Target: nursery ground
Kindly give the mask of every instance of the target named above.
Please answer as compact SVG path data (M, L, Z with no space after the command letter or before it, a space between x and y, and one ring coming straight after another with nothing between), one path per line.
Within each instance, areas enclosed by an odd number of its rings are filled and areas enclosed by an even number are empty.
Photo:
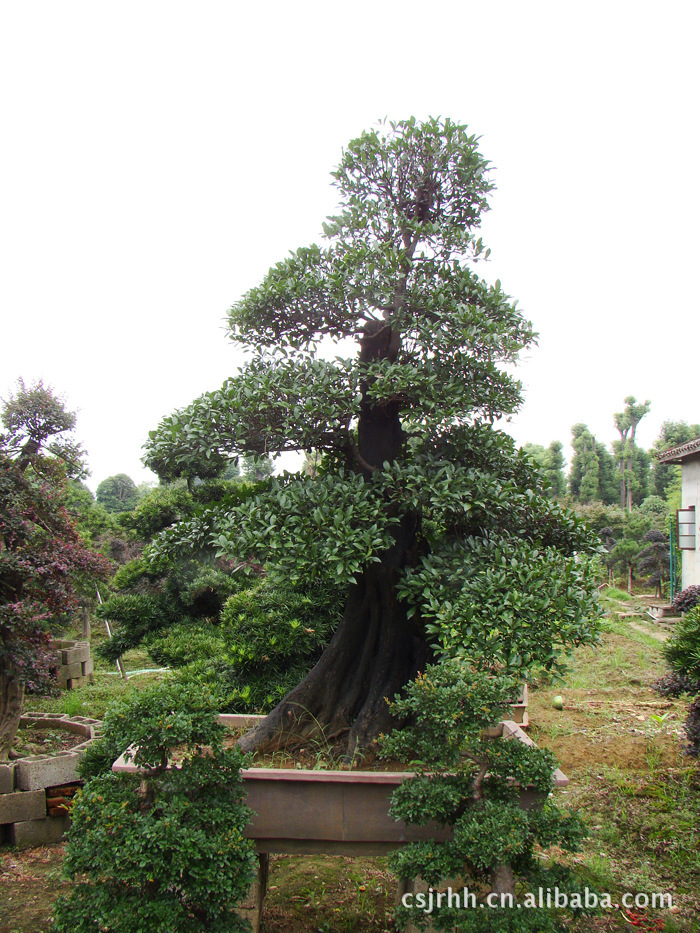
M571 782L559 799L583 813L591 833L583 852L574 858L585 879L619 904L623 894L671 893L674 911L613 909L580 921L571 928L578 933L664 930L668 933L694 933L700 914L700 767L683 754L683 725L688 699L670 700L657 696L650 685L666 671L660 648L669 630L652 622L644 615L645 601L612 590L603 598L608 615L599 648L577 650L565 684L533 684L530 691L530 734L538 744L552 748ZM396 884L382 859L286 857L273 858L263 929L266 933L376 933L392 930L391 920ZM44 933L50 929L51 906L56 896L71 884L60 876L63 845L36 849L0 848L0 933ZM160 676L154 673L136 676L126 684L105 665L98 665L95 684L50 699L30 700L28 708L102 716L111 699ZM132 654L125 659L130 670L152 667L144 655ZM551 704L555 693L564 696L564 709L558 712Z

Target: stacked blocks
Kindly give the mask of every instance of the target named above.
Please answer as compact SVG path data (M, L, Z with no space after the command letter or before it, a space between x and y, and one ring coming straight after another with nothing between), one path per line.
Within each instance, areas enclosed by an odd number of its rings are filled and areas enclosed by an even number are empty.
M85 717L46 713L29 713L21 717L22 724L42 722L82 735L85 740L70 750L53 755L36 755L0 764L0 840L15 845L44 845L60 841L68 827L70 805L77 790L83 783L78 775L77 767L82 753L99 733L101 725L99 721Z
M72 689L88 682L92 682L93 668L89 642L85 641L63 640L55 640L57 664L57 678L60 686L65 689Z

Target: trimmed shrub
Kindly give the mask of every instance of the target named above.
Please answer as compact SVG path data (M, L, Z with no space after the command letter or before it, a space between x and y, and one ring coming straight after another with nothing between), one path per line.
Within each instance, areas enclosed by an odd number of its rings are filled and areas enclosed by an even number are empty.
M513 896L518 884L518 896L511 906L486 910L465 909L444 902L428 917L417 900L397 907L397 927L402 930L409 921L421 927L429 920L432 929L463 933L563 933L570 928L562 910L518 910L515 905L537 897L538 889L557 887L584 905L582 887L573 871L557 864L546 865L540 857L540 847L579 851L586 833L578 816L562 811L548 799L555 765L551 751L488 736L487 728L502 718L516 688L516 680L477 671L460 659L451 659L429 668L406 688L406 696L391 704L394 715L408 724L384 739L382 754L410 762L417 777L403 783L392 795L391 814L397 819L422 826L432 821L452 828L452 837L445 842L427 841L408 844L390 856L390 866L404 882L419 876L435 890L448 883L480 892L481 907L489 891ZM519 787L525 786L541 793L541 803L525 811L518 806Z
M183 623L147 640L147 649L156 663L178 668L174 675L177 682L184 684L208 684L218 695L221 711L266 712L279 702L305 675L317 660L339 622L342 613L343 593L336 585L321 583L303 588L264 580L251 587L229 597L220 615L220 624Z
M112 595L96 609L96 616L116 623L114 637L98 646L96 652L108 660L113 662L127 651L139 645L145 637L170 625L179 615L177 603L166 594L158 594L150 595L141 593L121 594Z
M248 762L237 749L223 748L225 730L218 724L215 696L168 683L148 689L114 707L106 716L104 734L83 757L82 774L89 779L74 805L64 864L64 872L75 880L71 893L56 903L55 933L173 933L242 931L251 929L234 911L250 887L256 861L253 843L243 836L251 812L244 806L240 768ZM132 759L143 770L138 774L113 774L110 769L112 760L133 742L139 746ZM179 753L178 768L167 769L167 761L176 746Z

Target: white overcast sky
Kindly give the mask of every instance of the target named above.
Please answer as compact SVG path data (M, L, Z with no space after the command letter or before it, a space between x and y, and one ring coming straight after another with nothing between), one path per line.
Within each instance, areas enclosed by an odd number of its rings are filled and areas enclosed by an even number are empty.
M539 346L527 352L519 371L525 390L525 406L509 428L519 442L569 441L571 424L583 421L606 443L616 436L612 419L628 394L653 404L639 431L639 442L650 447L663 419L700 421L700 4L697 0L553 2L448 0L323 2L131 2L0 2L0 396L6 397L18 377L50 383L78 413L78 434L88 449L92 489L108 475L125 471L138 482L154 477L140 465L141 445L162 417L232 375L239 361L223 330L226 309L288 251L319 240L322 220L337 204L329 175L346 143L382 118L450 116L481 136L481 151L493 164L497 188L483 230L493 255L486 276L499 279L540 331Z

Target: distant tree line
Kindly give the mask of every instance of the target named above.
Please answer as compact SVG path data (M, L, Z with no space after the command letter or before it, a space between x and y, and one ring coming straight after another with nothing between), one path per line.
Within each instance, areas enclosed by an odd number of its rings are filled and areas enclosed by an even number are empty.
M700 436L700 424L691 424L681 421L665 421L650 451L637 445L637 427L651 407L649 400L641 403L631 396L626 398L623 411L614 414L612 420L619 436L609 446L594 436L586 424L577 422L571 428L573 455L566 475L562 442L554 441L547 447L526 443L523 448L537 464L549 484L550 495L568 504L585 517L600 537L606 552L603 562L611 583L618 573L630 592L635 578L644 577L661 598L668 582L670 558L669 520L680 506L680 466L660 462L655 455Z

